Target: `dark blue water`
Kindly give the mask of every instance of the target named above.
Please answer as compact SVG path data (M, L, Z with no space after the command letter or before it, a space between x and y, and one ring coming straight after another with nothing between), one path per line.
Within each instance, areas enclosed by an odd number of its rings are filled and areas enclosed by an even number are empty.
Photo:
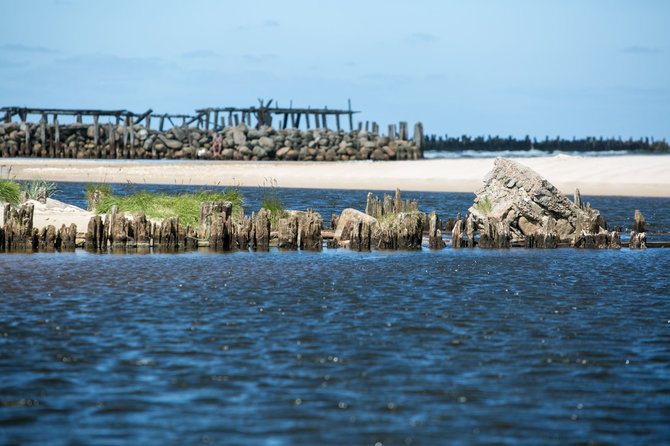
M0 444L191 444L196 443L280 445L307 444L456 444L489 443L526 444L661 444L670 442L670 256L664 248L643 251L527 250L458 250L356 253L340 249L317 253L299 252L123 255L76 253L0 255ZM590 201L611 221L626 223L636 207L667 234L670 200L590 197ZM323 213L364 205L365 192L281 191L289 207L313 207ZM466 209L472 194L406 194L406 198L419 198L423 210L431 199L449 216Z

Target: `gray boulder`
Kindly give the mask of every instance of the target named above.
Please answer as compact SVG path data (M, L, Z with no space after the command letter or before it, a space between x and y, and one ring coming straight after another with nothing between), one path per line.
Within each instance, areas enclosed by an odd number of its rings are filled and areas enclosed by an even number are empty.
M579 206L572 202L555 187L533 170L513 160L498 157L495 161L493 170L484 177L484 187L477 191L473 206L468 209L478 226L482 228L486 221L497 220L509 226L511 237L520 238L539 232L555 231L562 241L574 241L583 230L595 233L606 231L606 224L598 211L587 206Z

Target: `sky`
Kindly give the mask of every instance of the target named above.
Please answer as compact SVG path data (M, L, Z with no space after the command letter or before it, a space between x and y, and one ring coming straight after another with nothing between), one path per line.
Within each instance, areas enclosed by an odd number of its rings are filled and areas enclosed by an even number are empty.
M0 0L3 22L0 28L0 106L71 108L124 109L139 113L151 108L158 113L192 114L197 108L258 105L258 99L273 99L279 106L345 108L350 98L356 121L376 121L382 129L397 121L422 122L427 135L485 135L578 138L588 136L670 139L670 0L547 0L323 1L210 1Z

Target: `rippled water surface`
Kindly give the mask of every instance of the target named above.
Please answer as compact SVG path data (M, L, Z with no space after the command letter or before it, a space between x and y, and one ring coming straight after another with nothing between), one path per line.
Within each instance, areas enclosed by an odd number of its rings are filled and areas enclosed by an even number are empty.
M93 254L85 252L42 254L0 254L0 444L116 444L432 444L469 443L562 444L589 442L620 444L660 444L670 442L670 256L664 248L643 251L525 250L458 250L356 253L340 249L318 253L288 252L211 254L205 253L130 255ZM325 214L364 203L365 191L284 191L291 208L312 206ZM626 224L636 207L645 212L646 198L590 198L609 220ZM472 194L415 194L425 211L440 206L446 216L466 209ZM659 234L667 233L668 201L653 199L655 219ZM259 198L249 189L250 210Z

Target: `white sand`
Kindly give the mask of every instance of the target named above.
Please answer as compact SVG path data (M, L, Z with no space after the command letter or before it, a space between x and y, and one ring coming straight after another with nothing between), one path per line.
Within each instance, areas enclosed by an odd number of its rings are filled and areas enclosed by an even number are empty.
M33 227L40 229L52 224L56 229L60 229L63 224L69 227L72 223L76 223L78 235L86 232L90 218L95 214L86 210L51 199L47 199L46 205L34 200L30 200L26 203L32 203L34 206L33 223ZM0 226L4 224L3 217L4 216L0 215Z
M377 162L365 161L331 162L243 162L221 161L102 161L80 160L0 159L4 175L8 168L16 179L39 179L55 181L159 183L168 184L260 186L268 179L276 180L280 187L330 188L341 189L367 189L432 191L473 192L482 185L482 177L493 168L493 158L478 159L449 159ZM670 155L634 155L603 157L589 157L558 155L553 157L519 158L518 161L534 169L566 194L572 194L577 186L584 195L664 196L670 196Z

